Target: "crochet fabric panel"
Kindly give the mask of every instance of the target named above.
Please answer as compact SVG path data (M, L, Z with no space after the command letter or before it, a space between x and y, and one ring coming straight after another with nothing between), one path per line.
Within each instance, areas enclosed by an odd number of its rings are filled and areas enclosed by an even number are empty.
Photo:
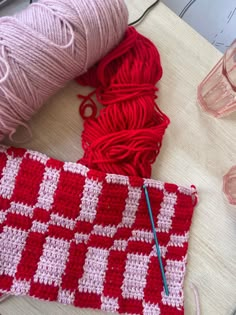
M15 295L27 295L45 300L55 301L80 307L100 309L104 311L131 314L158 315L183 315L183 289L189 233L194 204L194 190L154 180L100 173L77 163L58 161L40 153L22 149L0 147L0 292ZM165 295L146 203L143 187L144 182L147 185L159 240L170 296Z

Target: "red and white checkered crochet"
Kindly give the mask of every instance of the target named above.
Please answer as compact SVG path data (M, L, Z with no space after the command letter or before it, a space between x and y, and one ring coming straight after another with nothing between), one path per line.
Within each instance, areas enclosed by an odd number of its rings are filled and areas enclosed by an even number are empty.
M0 292L15 295L27 295L46 300L55 301L80 307L89 307L111 312L151 315L183 315L183 283L185 273L189 231L194 205L194 194L193 189L160 182L155 180L101 173L75 163L58 161L43 154L23 149L0 147ZM144 194L142 187L144 183L147 185L153 210L170 296L165 295Z

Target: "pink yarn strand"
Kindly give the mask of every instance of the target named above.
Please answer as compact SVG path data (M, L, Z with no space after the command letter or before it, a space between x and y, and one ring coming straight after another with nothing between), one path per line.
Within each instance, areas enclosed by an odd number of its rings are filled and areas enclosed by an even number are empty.
M3 45L2 47L2 55L3 57L0 56L0 62L4 65L6 69L5 73L1 79L0 77L0 84L2 83L8 78L10 70L9 63L5 60L4 56L5 58L5 50Z
M190 286L194 294L195 303L196 307L196 315L201 315L200 302L199 292L197 288L194 284L191 283Z
M58 16L61 21L62 21L65 26L69 29L71 35L71 39L70 40L67 44L63 45L58 45L52 42L51 41L51 45L55 45L53 46L63 49L69 48L74 42L75 38L75 35L72 27L69 22L68 22L62 17ZM49 11L50 13L56 17L57 17L57 15L49 8L47 6L40 3L33 3L32 6L38 6L44 8L44 9Z

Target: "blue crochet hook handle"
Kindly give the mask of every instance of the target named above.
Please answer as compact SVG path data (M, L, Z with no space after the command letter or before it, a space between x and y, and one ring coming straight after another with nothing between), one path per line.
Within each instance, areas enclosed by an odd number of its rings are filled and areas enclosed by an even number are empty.
M151 223L154 239L158 258L163 281L165 292L166 295L169 296L169 291L167 282L165 274L162 260L161 255L160 248L155 227L152 210L150 202L149 194L148 193L147 186L145 185L143 185L143 187L145 194L147 206Z

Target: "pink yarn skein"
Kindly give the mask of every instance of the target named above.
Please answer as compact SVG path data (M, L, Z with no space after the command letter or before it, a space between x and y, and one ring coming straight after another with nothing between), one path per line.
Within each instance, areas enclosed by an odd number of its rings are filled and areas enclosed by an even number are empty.
M120 42L126 30L128 21L128 12L123 0L41 0L20 13L12 17L4 17L0 19L0 141L7 135L11 138L19 124L26 127L26 123L48 98L54 94L70 80L84 73Z

